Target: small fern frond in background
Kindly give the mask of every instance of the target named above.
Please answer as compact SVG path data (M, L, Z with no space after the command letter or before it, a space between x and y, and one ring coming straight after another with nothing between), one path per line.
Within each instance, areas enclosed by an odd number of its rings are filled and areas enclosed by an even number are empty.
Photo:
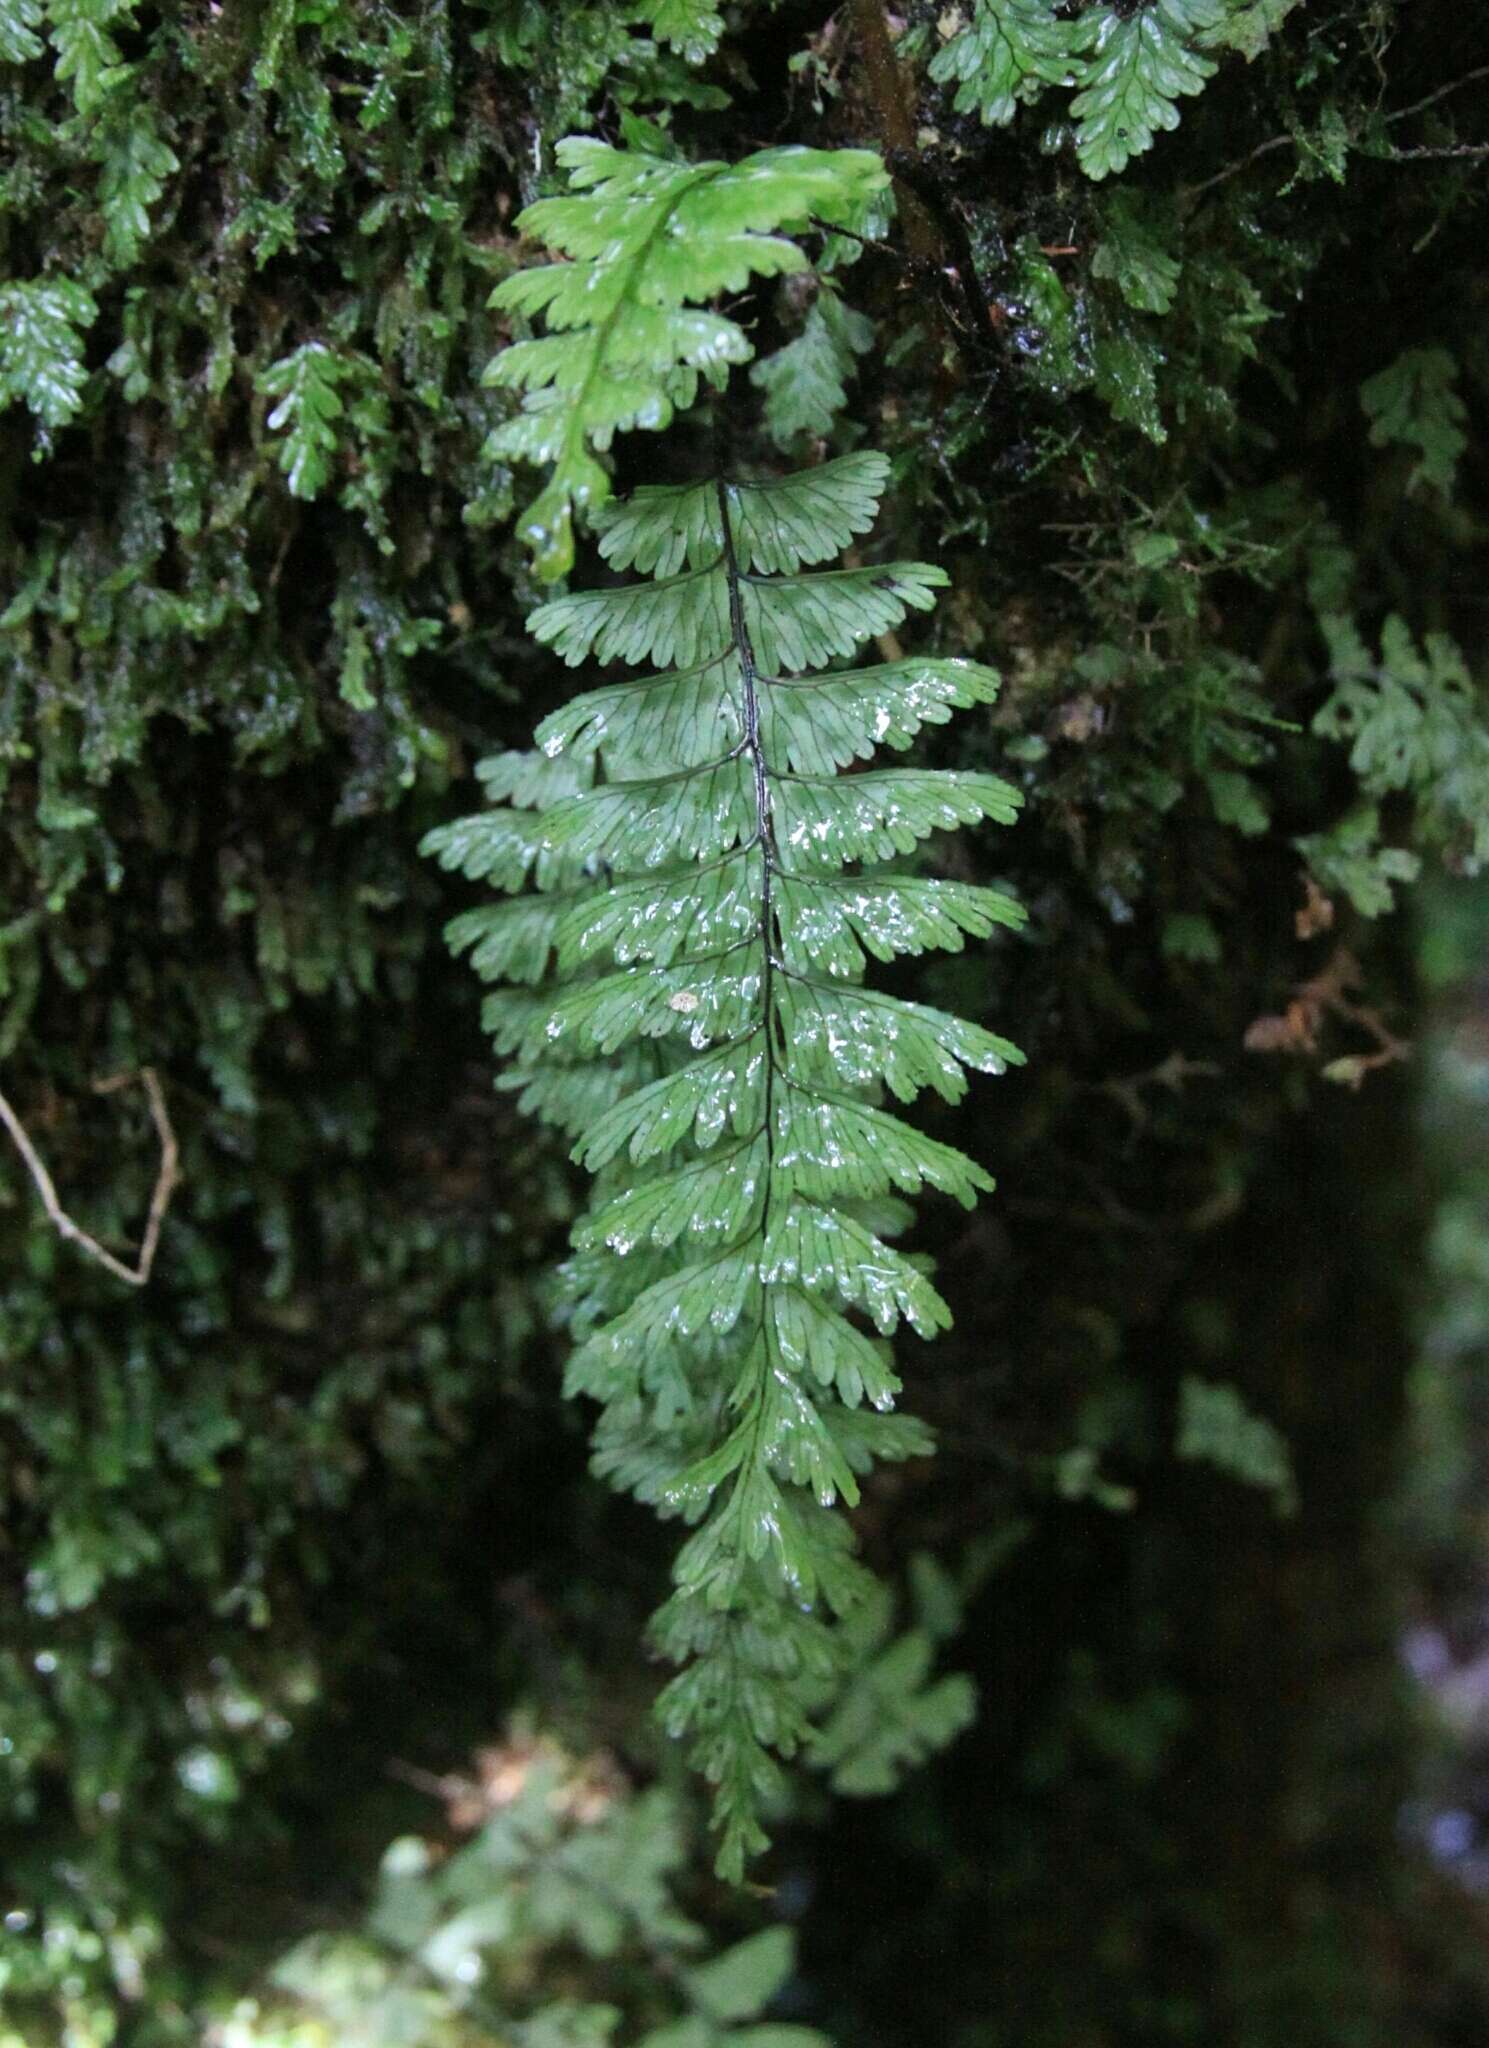
M789 235L806 231L813 219L851 226L888 183L877 157L864 150L768 149L734 164L680 161L573 136L557 146L571 192L527 207L517 224L568 259L519 271L496 289L492 304L525 319L541 314L548 332L504 347L489 366L488 382L523 394L521 411L488 439L489 457L552 466L549 480L521 523L540 577L555 581L573 566L573 513L597 513L611 494L609 474L597 457L621 430L665 428L678 408L692 404L702 378L720 386L731 365L747 361L754 351L742 326L704 303L752 280L805 269L806 257ZM662 4L656 10L658 25L682 12L701 18L706 10Z
M322 342L306 343L268 366L258 380L260 391L278 401L266 420L269 431L281 434L280 462L293 496L313 499L329 478L338 439L337 423L345 410L338 388L352 372L352 365Z
M976 1689L966 1673L935 1673L938 1647L962 1628L967 1596L986 1574L986 1558L973 1559L961 1585L926 1551L912 1554L907 1572L912 1609L911 1626L896 1634L893 1593L879 1582L850 1617L843 1632L849 1652L846 1672L819 1717L809 1753L813 1766L828 1771L833 1792L850 1797L879 1797L893 1791L907 1773L953 1741L976 1717Z
M550 1739L520 1731L479 1753L474 1774L439 1781L449 1804L449 1825L470 1837L453 1847L406 1834L388 1845L369 1913L360 1929L304 1939L276 1967L263 2021L221 2030L231 2048L304 2048L334 2041L338 2048L511 2043L527 2048L604 2048L618 2036L638 2048L833 2048L819 2030L760 2018L794 1973L796 1940L790 1927L770 1925L719 1951L678 1901L689 1862L683 1803L662 1786L634 1793L608 1757L570 1758Z
M800 435L823 437L829 433L846 402L846 384L860 357L868 353L873 343L873 322L847 305L837 291L825 283L807 313L800 335L754 365L750 379L764 394L766 425L778 448L789 449Z
M601 551L612 567L651 579L559 597L534 613L532 631L568 663L624 661L649 673L585 692L539 727L540 754L501 757L484 771L498 808L430 835L430 851L515 897L455 919L450 937L499 988L485 1015L525 1106L567 1132L597 1181L568 1272L574 1344L566 1384L601 1403L595 1464L616 1485L691 1525L654 1638L682 1670L662 1695L661 1714L714 1784L723 1871L736 1877L765 1840L759 1819L777 1781L771 1752L790 1755L809 1737L812 1700L837 1664L833 1616L852 1612L869 1586L836 1503L851 1506L872 1463L926 1452L925 1430L889 1412L900 1389L886 1341L902 1323L928 1338L950 1321L922 1261L892 1247L911 1218L904 1197L932 1188L968 1205L992 1183L980 1165L886 1110L928 1088L955 1102L973 1072L1000 1073L1019 1053L980 1025L866 985L867 961L961 946L1023 916L1001 891L882 867L942 829L1015 817L1019 794L994 774L859 764L997 693L997 675L976 663L912 655L859 667L861 648L931 606L945 573L918 563L822 568L870 528L888 469L883 456L859 452L791 477L645 489L604 518ZM961 1707L949 1693L932 1704L910 1746L949 1732Z
M716 0L641 0L639 14L648 22L657 41L670 46L691 66L701 65L714 53L723 35L724 21Z
M930 63L930 76L939 83L956 83L954 106L958 113L976 112L985 125L1005 125L1013 119L1019 105L1036 97L1045 84L1074 85L1075 25L1056 15L1049 0L976 0L971 20L954 33Z
M1468 447L1468 409L1458 390L1458 363L1444 348L1409 348L1360 386L1361 406L1370 423L1370 444L1376 448L1396 443L1416 449L1419 457L1404 486L1409 495L1425 483L1451 499L1460 459Z
M80 409L87 376L83 332L97 317L97 304L90 293L73 281L58 276L10 283L0 288L0 407L16 401L24 402L45 429L65 426Z
M1107 0L1072 14L1055 0L972 0L969 15L950 10L941 17L944 42L928 66L931 79L955 87L953 106L958 113L975 112L986 125L1005 125L1050 86L1075 89L1070 105L1078 161L1088 176L1099 182L1150 148L1158 134L1179 126L1179 100L1199 94L1218 68L1211 52L1233 49L1254 58L1298 0L1141 0L1139 5Z

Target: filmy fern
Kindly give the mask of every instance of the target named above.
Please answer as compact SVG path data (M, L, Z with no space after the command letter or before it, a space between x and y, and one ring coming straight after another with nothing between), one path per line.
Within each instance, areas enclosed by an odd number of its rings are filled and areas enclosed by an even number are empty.
M805 230L814 219L850 226L888 182L878 158L868 151L784 147L759 152L735 164L677 161L641 148L618 150L591 138L569 137L556 150L569 177L570 195L537 201L520 215L518 225L569 260L520 270L495 290L492 305L524 317L542 313L548 333L504 347L489 366L488 382L524 393L522 411L490 437L486 452L496 458L552 465L551 476L521 525L542 578L555 581L573 567L573 514L599 510L611 494L608 472L596 457L620 430L662 428L696 396L701 378L720 386L731 365L749 360L753 346L740 324L705 304L721 292L742 290L753 277L778 276L807 267L805 255L786 235ZM658 29L680 9L657 7Z
M867 962L961 945L1023 915L1000 891L883 867L935 832L982 819L1011 822L1019 795L993 774L858 765L997 692L997 675L971 662L911 655L860 667L859 649L931 605L945 572L918 562L823 569L872 525L888 468L882 456L861 452L785 478L644 489L604 518L601 551L612 568L651 579L557 598L534 613L531 629L568 664L622 661L652 672L585 692L539 726L541 753L500 756L482 771L498 807L432 834L431 851L516 898L457 917L450 936L500 988L485 1015L525 1107L565 1130L597 1182L568 1273L575 1339L567 1388L601 1402L595 1464L617 1486L692 1524L654 1639L683 1669L662 1694L661 1713L714 1783L726 1872L764 1844L758 1816L776 1780L768 1750L791 1754L808 1735L811 1689L834 1666L832 1616L852 1608L867 1583L835 1503L853 1504L870 1463L928 1449L922 1428L890 1413L900 1387L885 1340L902 1322L929 1338L950 1320L921 1260L891 1247L911 1217L903 1197L931 1187L968 1204L992 1182L973 1160L886 1111L882 1096L963 1095L967 1069L997 1074L1018 1052L981 1026L865 985Z

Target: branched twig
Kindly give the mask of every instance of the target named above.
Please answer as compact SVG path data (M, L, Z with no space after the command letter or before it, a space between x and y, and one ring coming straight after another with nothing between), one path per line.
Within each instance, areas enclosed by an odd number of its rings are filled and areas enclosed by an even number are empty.
M1254 147L1248 154L1226 166L1203 182L1182 192L1180 196L1182 205L1191 206L1202 196L1247 168L1260 158L1294 142L1295 138L1290 133L1272 137Z
M1387 123L1397 122L1423 111L1443 98L1470 84L1489 77L1489 64L1477 68L1438 88L1421 99L1403 108L1394 111L1385 116Z
M155 1070L147 1067L94 1082L95 1091L104 1095L136 1082L144 1087L160 1145L160 1166L136 1263L132 1266L125 1264L70 1218L62 1207L49 1172L9 1100L0 1091L0 1115L34 1183L47 1216L61 1237L77 1244L81 1250L125 1283L141 1288L148 1282L156 1255L163 1221L179 1177L179 1149Z
M1393 151L1386 161L1398 162L1406 160L1480 158L1489 157L1489 143L1468 144L1470 143L1438 146L1425 146Z
M1142 1098L1144 1088L1159 1086L1178 1094L1188 1079L1219 1077L1223 1070L1214 1062L1191 1059L1180 1050L1175 1050L1153 1067L1128 1077L1109 1077L1091 1086L1097 1091L1107 1094L1126 1110L1137 1130L1145 1128L1149 1121L1149 1114Z
M1203 182L1184 191L1181 198L1186 206L1191 206L1202 196L1247 168L1260 158L1297 141L1293 134L1283 134L1269 138ZM1386 125L1398 123L1420 113L1461 88L1489 77L1489 66L1481 66L1446 84L1414 103L1386 114L1383 118ZM1489 155L1489 144L1461 144L1457 145L1392 150L1382 161L1461 157L1471 158Z
M1373 1051L1346 1054L1329 1062L1323 1070L1324 1078L1357 1090L1370 1072L1411 1059L1411 1045L1391 1030L1376 1008L1353 1000L1363 983L1359 965L1347 948L1339 946L1319 974L1298 984L1284 1013L1257 1017L1243 1034L1246 1050L1263 1053L1315 1054L1326 1018L1332 1017L1365 1032L1373 1042Z

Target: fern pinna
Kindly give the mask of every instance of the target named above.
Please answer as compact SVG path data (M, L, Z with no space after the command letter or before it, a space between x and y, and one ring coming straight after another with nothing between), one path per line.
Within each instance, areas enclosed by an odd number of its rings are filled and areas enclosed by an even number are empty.
M498 756L480 771L498 807L432 835L443 863L520 895L456 918L450 937L500 989L485 1013L524 1107L564 1129L597 1181L567 1275L575 1338L567 1388L600 1401L595 1464L616 1485L697 1526L675 1562L675 1589L653 1624L657 1645L683 1668L662 1693L661 1713L714 1783L726 1872L764 1843L758 1817L776 1777L769 1750L790 1754L809 1734L810 1704L834 1669L832 1627L865 1584L836 1502L852 1505L869 1464L929 1449L921 1427L890 1413L899 1389L885 1338L902 1322L930 1337L949 1317L920 1260L890 1246L911 1215L902 1197L929 1186L968 1204L991 1183L979 1165L883 1109L928 1087L957 1100L968 1068L995 1074L1020 1055L985 1028L865 985L866 960L949 947L1021 919L1020 907L996 889L882 867L933 833L985 818L1012 821L1018 792L992 774L894 766L842 773L997 692L996 673L969 661L910 656L867 667L840 665L932 601L945 572L920 563L820 569L871 527L888 467L881 455L858 452L794 476L645 489L602 516L601 552L612 568L651 579L562 597L537 609L531 630L569 664L621 662L653 672L582 693L537 729L541 753Z

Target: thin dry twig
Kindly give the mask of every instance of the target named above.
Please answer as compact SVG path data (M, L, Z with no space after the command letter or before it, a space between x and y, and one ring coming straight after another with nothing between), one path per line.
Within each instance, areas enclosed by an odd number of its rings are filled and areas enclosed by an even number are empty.
M1260 158L1285 147L1298 140L1292 133L1269 138L1201 183L1186 189L1181 196L1185 206L1193 205L1201 196L1243 171ZM1416 102L1385 114L1383 118L1384 125L1391 125L1408 119L1462 88L1489 77L1489 66L1481 66L1446 84ZM1489 145L1455 144L1442 146L1393 150L1383 161L1401 161L1429 158L1456 157L1477 158L1489 153Z
M1388 113L1384 118L1388 124L1400 121L1420 112L1442 99L1468 85L1489 78L1489 65L1478 67L1438 88L1421 99L1407 106Z
M178 1145L157 1075L151 1067L144 1067L135 1072L116 1075L94 1082L95 1093L107 1094L138 1082L144 1088L160 1146L160 1165L135 1265L127 1265L73 1221L61 1206L52 1178L9 1100L0 1090L0 1121L5 1125L35 1185L48 1218L58 1232L126 1284L142 1288L150 1278L167 1209L180 1178Z
M1412 1046L1391 1030L1377 1009L1353 999L1363 982L1358 962L1347 948L1339 945L1319 974L1297 985L1284 1013L1257 1017L1246 1030L1242 1043L1249 1052L1315 1055L1328 1016L1364 1031L1373 1042L1372 1051L1349 1053L1330 1061L1323 1069L1324 1078L1357 1090L1370 1072L1411 1059Z
M1091 1085L1095 1091L1107 1094L1126 1110L1137 1130L1145 1128L1149 1121L1149 1113L1142 1098L1142 1090L1151 1087L1163 1087L1174 1093L1181 1093L1187 1080L1219 1077L1223 1070L1214 1062L1191 1059L1180 1050L1175 1050L1153 1067L1128 1077L1110 1077Z
M1290 134L1273 136L1257 145L1243 157L1231 163L1202 182L1182 191L1180 197L1183 205L1190 206L1206 193L1240 173L1261 158L1287 146L1296 139Z
M1450 145L1417 147L1394 151L1386 161L1481 159L1489 155L1489 143L1464 143Z

